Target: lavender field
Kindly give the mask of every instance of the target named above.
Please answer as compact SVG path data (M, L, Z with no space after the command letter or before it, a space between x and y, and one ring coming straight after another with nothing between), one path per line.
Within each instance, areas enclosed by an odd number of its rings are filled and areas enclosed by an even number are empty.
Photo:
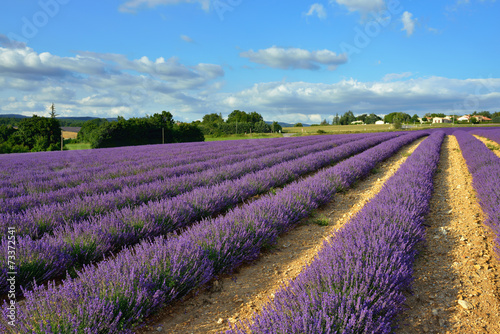
M319 246L312 260L301 267L296 277L283 276L283 282L266 302L250 316L223 319L216 330L200 326L171 332L286 333L402 333L398 318L405 312L414 281L418 279L419 253L425 251L432 224L433 204L440 195L434 191L436 180L444 174L444 158L452 141L458 141L457 158L464 161L474 196L470 204L479 204L483 220L480 224L488 234L479 246L493 248L484 277L492 277L494 296L500 304L497 267L500 254L500 158L480 140L500 143L500 129L463 128L436 130L315 136L200 143L157 145L76 151L0 155L0 287L3 301L0 331L7 333L146 333L155 315L191 299L226 276L238 280L238 269L259 262L263 254L271 254L281 238L295 230L317 212L379 172L387 161L410 145L418 145L401 162L374 197L336 231L331 232L325 240L314 240ZM458 325L447 319L443 332L456 330ZM470 311L481 310L477 304Z

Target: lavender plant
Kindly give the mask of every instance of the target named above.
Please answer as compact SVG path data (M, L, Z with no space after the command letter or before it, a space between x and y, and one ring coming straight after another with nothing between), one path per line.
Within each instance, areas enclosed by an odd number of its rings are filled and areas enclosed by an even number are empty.
M228 333L389 333L393 330L392 319L401 310L404 299L402 292L410 286L412 279L412 266L416 252L416 245L424 239L425 232L423 227L424 215L428 212L433 186L433 176L437 168L441 144L444 136L444 132L435 132L420 145L395 174L384 185L382 189L343 229L331 236L325 243L313 262L302 271L299 276L277 292L273 301L266 305L260 315L255 315L252 321L234 326Z
M382 134L344 144L332 149L311 154L248 174L236 180L226 181L211 187L203 187L173 198L150 202L134 209L130 208L110 212L79 223L69 224L55 229L54 234L44 236L38 240L33 240L29 237L18 237L18 247L21 251L17 257L19 275L16 280L19 285L26 286L35 280L39 283L63 274L68 270L99 260L108 253L138 242L142 239L168 233L201 219L215 215L251 197L265 192L274 187L282 186L304 175L315 171L396 136L392 134ZM7 266L0 255L0 271L0 282L7 277ZM9 283L0 283L0 291L7 291ZM0 254L7 251L6 247L0 250ZM7 253L3 259L7 259Z
M404 145L420 137L425 133L410 133L384 142L334 166L323 170L313 176L291 184L273 194L263 196L254 202L232 210L226 216L203 221L186 229L183 233L142 243L121 252L115 257L84 268L75 279L68 278L59 286L37 287L32 291L25 291L25 305L18 310L17 331L35 333L96 333L103 332L112 333L125 332L162 305L202 285L215 276L233 269L240 264L255 258L262 247L275 241L278 234L292 227L315 208L332 198L337 189L343 189L371 171L377 163L389 157ZM2 322L1 327L5 332L12 329Z
M475 138L469 133L457 130L454 134L460 146L461 150L469 171L472 175L473 180L472 184L477 193L480 205L487 217L485 224L493 230L496 236L496 247L497 253L500 257L500 159L481 142Z

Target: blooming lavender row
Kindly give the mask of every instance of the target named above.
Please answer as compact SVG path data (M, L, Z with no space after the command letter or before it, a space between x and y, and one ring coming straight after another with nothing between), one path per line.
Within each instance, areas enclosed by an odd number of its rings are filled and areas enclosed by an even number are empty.
M89 182L84 182L74 187L68 187L60 188L57 184L53 187L57 190L42 192L38 192L10 198L0 198L0 213L15 213L32 207L56 202L59 203L67 202L76 197L90 196L97 193L101 194L109 192L117 191L126 187L132 187L147 183L163 180L171 177L190 174L220 167L249 159L253 159L287 150L310 147L312 152L341 143L357 139L357 137L345 137L345 139L339 138L335 140L327 139L318 140L301 143L288 143L287 145L267 147L259 149L254 149L244 154L238 154L227 152L223 155L213 157L213 155L197 154L204 159L195 159L182 157L178 159L171 159L168 167L156 168L146 172L130 173L131 175L109 179L99 179ZM81 179L78 182L87 180Z
M198 143L198 147L191 144L180 144L152 145L145 147L129 147L114 149L104 149L77 151L86 153L72 153L76 151L45 153L58 163L49 169L33 169L19 168L15 163L17 154L11 155L3 162L10 161L14 167L6 168L1 171L0 175L8 172L17 171L17 173L11 173L6 180L2 181L13 188L18 187L20 192L33 192L49 190L53 190L55 186L53 179L58 178L58 187L70 187L82 183L81 179L90 178L108 179L142 172L164 166L173 166L173 160L185 159L181 163L190 163L209 159L211 153L213 158L222 156L226 154L245 153L256 149L281 145L295 142L297 144L319 139L315 138L293 138L285 141L281 138L275 138L271 140L243 141L248 143L230 143L217 144ZM0 197L9 197L10 193L15 191L0 187ZM123 159L129 157L128 161ZM6 190L8 194L3 194Z
M297 149L285 151L220 167L209 169L199 173L177 176L133 187L125 187L118 191L82 197L77 197L67 202L61 203L53 203L37 207L33 207L18 213L0 213L0 224L2 237L6 235L9 226L16 225L18 236L27 235L34 238L39 238L45 233L50 232L57 226L79 222L89 217L125 207L136 206L154 200L176 196L202 186L208 186L216 184L225 180L238 178L248 173L272 166L281 162L291 160L311 153L311 147L305 147ZM326 142L312 148L316 150L331 148L339 143L350 141L357 136Z
M487 130L483 130L485 129L471 131L471 133L479 136L484 137L497 143L498 144L500 144L500 128L493 128L495 129Z
M186 143L159 145L149 145L76 151L55 152L47 153L47 152L27 154L15 154L0 156L0 179L8 178L17 173L22 174L21 170L26 172L51 171L60 169L72 164L76 157L85 156L81 163L86 166L102 165L103 158L108 163L130 162L131 161L141 163L146 159L161 155L190 154L207 150L216 152L229 147L228 142L197 142L195 143ZM233 147L245 147L263 145L273 142L295 140L301 138L273 138L271 139L262 139L251 141L233 141Z
M275 293L275 298L264 307L260 315L255 315L250 323L236 325L226 333L251 333L391 333L393 317L400 312L405 299L402 292L410 286L412 279L412 268L416 252L416 245L424 240L425 230L422 224L428 211L433 188L433 176L437 168L444 132L435 132L421 144L393 176L384 185L381 191L342 229L331 236L325 243L311 264L306 267L297 277Z
M144 239L166 234L204 218L210 217L224 211L241 202L256 195L264 193L275 187L282 186L295 180L301 176L318 170L369 148L386 140L396 137L396 134L382 134L351 142L328 150L315 153L248 174L241 178L224 182L210 187L203 187L173 198L152 202L133 209L127 208L90 219L89 220L55 229L53 235L44 235L41 239L33 240L29 237L17 238L17 285L26 286L35 280L39 283L56 277L84 264L101 260L103 256L124 246L130 246ZM7 291L9 286L7 280L9 270L6 262L8 248L6 239L4 247L0 248L0 282L0 293Z
M468 133L461 131L456 131L454 134L460 146L462 153L473 179L473 186L476 190L480 205L487 216L486 225L490 227L496 235L496 245L497 252L500 256L500 159L481 142Z
M0 197L6 198L41 192L52 191L73 187L95 180L107 181L122 177L139 175L152 170L177 166L212 160L226 156L236 157L238 155L265 149L278 148L283 145L282 141L273 141L259 147L252 145L243 146L237 145L220 147L216 150L205 150L187 154L178 149L174 150L164 148L163 151L153 150L156 154L151 156L151 152L143 152L144 159L139 162L124 162L119 159L117 163L110 163L108 158L97 161L98 166L69 168L65 168L56 172L52 170L33 175L26 172L17 177L13 176L3 182L3 188L0 184ZM315 138L301 141L293 140L284 143L286 145L304 145L310 142L317 142L328 139Z
M280 233L292 227L314 209L332 198L337 189L343 189L371 171L377 163L393 155L398 149L420 137L424 133L411 133L387 141L301 181L290 184L275 194L266 195L251 203L230 211L226 216L201 222L185 230L182 234L166 237L159 237L152 241L145 241L133 248L126 249L113 258L101 262L95 266L87 266L74 278L65 279L60 286L50 283L48 287L36 286L33 290L24 292L25 300L17 311L17 331L35 333L124 333L164 304L169 302L204 284L217 275L232 270L242 263L256 258L263 246L272 244ZM3 319L0 327L5 331L9 330Z

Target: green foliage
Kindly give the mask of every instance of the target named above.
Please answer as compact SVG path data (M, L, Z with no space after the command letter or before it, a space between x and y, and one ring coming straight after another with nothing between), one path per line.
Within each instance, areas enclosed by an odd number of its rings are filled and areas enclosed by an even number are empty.
M195 124L191 124L183 123L175 124L172 114L166 111L162 111L162 113L140 118L131 118L127 120L120 116L116 122L103 122L96 128L94 128L97 122L89 123L90 133L81 139L90 143L92 148L97 148L127 146L145 145L150 144L161 144L163 139L165 143L200 141L204 141L204 136L200 128Z
M320 129L316 131L318 132L316 133L320 134L324 134L327 132L321 129Z
M399 122L408 122L411 118L412 117L408 114L400 112L394 112L389 114L384 117L384 122L389 123L394 123L394 119L396 118Z
M490 118L493 118L493 115L488 111L482 111L480 112L474 111L475 112L471 114L474 115L472 116L479 115L492 119Z
M88 121L84 123L81 129L78 133L77 138L78 142L90 142L94 140L96 140L92 137L95 136L95 132L99 127L105 123L109 122L105 119L94 119Z
M500 123L500 116L496 117L495 116L492 120L492 123Z
M325 118L320 124L320 126L330 125L329 124L329 123Z
M350 122L356 121L356 117L354 115L352 111L348 111L341 117L339 122L341 126L342 125L348 125L352 123Z
M416 114L415 114L411 117L410 121L413 122L417 123L421 122L419 120L419 116Z
M242 123L256 123L264 121L262 116L258 113L256 112L246 113L245 111L235 110L229 114L227 121L227 123L231 123L235 122Z
M299 122L300 123L297 123L293 126L296 127L303 127L303 124Z
M32 118L22 118L17 125L19 129L14 129L12 126L0 125L0 153L17 153L33 151L34 152L60 149L61 131L59 123L55 118L45 118L34 115Z
M274 132L280 132L282 131L282 127L278 122L274 121L273 122L271 125L271 130Z
M471 117L470 119L470 123L474 124L478 124L479 122L479 120L475 117Z
M60 145L61 135L60 122L54 118L39 117L35 115L33 117L22 119L18 126L19 130L19 138L22 145L29 147L32 152L44 151L54 149L55 145Z
M211 113L213 114L208 114L203 117L202 124L205 125L211 125L215 123L223 123L224 121L221 114Z
M367 124L374 124L378 121L383 119L377 115L373 113L372 113L366 117L364 121L366 125Z

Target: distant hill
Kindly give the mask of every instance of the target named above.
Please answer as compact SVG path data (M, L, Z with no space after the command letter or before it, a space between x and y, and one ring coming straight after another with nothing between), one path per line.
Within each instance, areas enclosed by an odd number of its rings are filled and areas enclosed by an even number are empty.
M291 124L293 123L278 122L278 124L282 126L283 127L294 127L294 126L296 123ZM303 125L303 127L308 127L311 125L302 123ZM274 122L266 121L265 122L265 123L270 124L271 124Z
M69 120L82 121L86 121L99 118L100 117L57 117L57 119L62 120ZM0 118L23 118L32 117L30 116L26 116L18 114L0 114ZM105 118L109 121L113 121L117 120L116 116L115 118Z

